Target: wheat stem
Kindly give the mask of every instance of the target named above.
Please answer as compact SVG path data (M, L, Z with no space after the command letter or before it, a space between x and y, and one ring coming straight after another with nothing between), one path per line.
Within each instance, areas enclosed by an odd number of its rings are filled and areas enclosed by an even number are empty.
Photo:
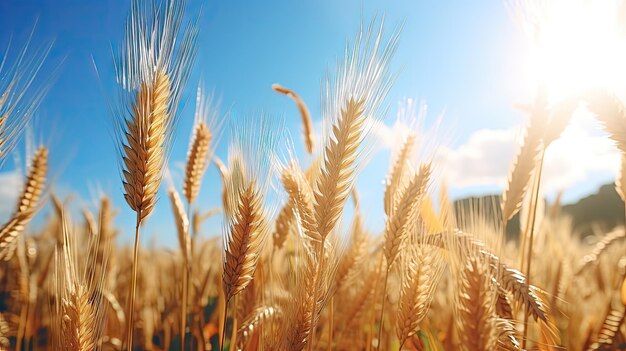
M372 308L370 315L369 323L370 327L367 336L366 347L366 351L371 351L372 338L374 333L375 323L375 308ZM379 275L383 267L384 263L384 253L381 253L379 257L379 261L377 265L376 272L377 270L376 278L376 282L374 288L373 298L374 304L376 300L380 281L380 277Z
M229 350L232 351L236 351L237 338L238 324L237 314L238 304L238 299L239 301L238 295L235 295L233 299L234 299L233 304L233 312L234 310L233 317L232 328L230 341Z
M531 273L532 251L536 216L537 204L539 200L539 193L541 182L542 169L545 152L545 148L542 148L538 164L536 178L531 200L531 206L529 215L530 221L530 226L526 226L528 231L529 229L527 258L526 267L526 278L529 285L531 284ZM522 343L522 348L526 348L526 341L528 322L528 313L524 312L524 323Z
M330 351L332 350L333 333L334 323L334 296L332 296L330 300L329 309L330 309L329 324L329 334L327 350Z
M185 336L186 332L187 310L188 292L189 270L189 266L187 260L188 259L184 259L183 268L182 296L181 315L181 342L182 350L185 350Z
M380 350L381 343L382 333L384 325L384 313L385 303L387 298L386 294L388 282L390 267L389 265L386 270L384 282L383 286L382 295L381 309L379 317L380 323L377 339L376 350Z
M127 317L128 323L127 327L126 344L128 346L128 350L131 351L133 346L133 324L134 320L133 316L135 297L136 287L137 269L139 245L139 231L141 223L141 211L138 211L135 229L135 234L133 254L132 268L131 283L129 290L129 306L127 312Z
M221 322L221 327L219 347L220 351L223 351L224 347L224 343L225 333L227 318L228 307L229 301L224 299L224 304L223 302L224 308L222 309Z
M315 338L315 333L317 325L318 301L318 291L321 287L320 283L321 279L317 279L316 284L312 287L314 288L313 299L314 308L313 313L311 324L311 330L309 336L309 340L307 349L310 351L313 350L313 346ZM325 266L325 238L324 236L321 242L321 246L318 252L318 262L319 260L318 272L315 274L319 277L323 277Z

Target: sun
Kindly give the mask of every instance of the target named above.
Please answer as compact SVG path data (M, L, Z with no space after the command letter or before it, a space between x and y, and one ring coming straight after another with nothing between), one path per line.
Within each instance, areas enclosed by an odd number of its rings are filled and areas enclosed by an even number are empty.
M580 94L591 89L606 89L617 94L626 93L626 20L623 2L611 0L547 0L525 1L514 2L514 13L522 19L523 26L530 42L530 49L528 55L529 71L535 84L542 84L548 92L550 100L553 101Z

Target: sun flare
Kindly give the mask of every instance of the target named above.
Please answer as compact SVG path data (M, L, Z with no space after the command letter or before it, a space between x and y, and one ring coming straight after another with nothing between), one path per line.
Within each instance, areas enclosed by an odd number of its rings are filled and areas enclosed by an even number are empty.
M535 84L544 84L552 101L581 93L590 89L606 89L619 94L626 90L626 18L624 14L624 6L621 2L612 0L595 1L575 0L554 0L517 3L515 12L522 18L523 27L530 41L529 60L529 71Z

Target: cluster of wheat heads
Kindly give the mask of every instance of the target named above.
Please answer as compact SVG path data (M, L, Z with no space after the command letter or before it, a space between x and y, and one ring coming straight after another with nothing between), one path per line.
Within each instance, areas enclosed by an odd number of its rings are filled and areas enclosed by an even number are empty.
M120 100L114 113L124 199L136 217L135 236L132 248L116 246L115 210L108 195L101 197L97 207L81 207L81 219L72 218L72 202L47 195L48 148L41 146L31 155L22 191L14 210L0 230L0 350L399 350L511 350L534 349L610 350L623 348L626 341L626 236L623 227L583 238L572 230L571 219L560 212L558 200L547 209L540 192L544 152L567 125L575 108L586 108L597 116L626 159L626 109L610 92L596 92L551 105L541 93L528 109L530 121L500 204L478 202L460 208L450 201L442 180L445 174L427 148L426 134L413 128L396 144L381 200L385 225L381 234L368 231L355 183L372 150L368 132L384 116L385 97L395 79L388 66L397 45L398 30L387 36L381 22L362 28L322 87L322 140L316 140L310 111L296 92L276 84L271 88L295 100L303 124L305 157L298 159L286 138L278 122L265 115L252 115L233 129L227 163L212 155L225 117L202 89L198 89L196 111L181 185L170 181L167 192L179 248L139 248L139 231L157 204L158 193L168 160L180 100L195 54L196 24L183 27L183 3L178 1L148 2L133 0L125 37L116 66ZM44 53L22 53L0 87L0 160L8 155L43 95L37 88L28 100L23 99L37 75ZM203 186L223 201L220 209L204 209L198 205L205 171L214 163L223 182ZM205 235L202 224L207 218L222 213L224 225L220 236ZM52 209L40 230L26 230L30 220L48 199ZM503 233L508 221L520 211L521 225L520 239L508 240ZM616 178L617 191L624 199L626 170Z

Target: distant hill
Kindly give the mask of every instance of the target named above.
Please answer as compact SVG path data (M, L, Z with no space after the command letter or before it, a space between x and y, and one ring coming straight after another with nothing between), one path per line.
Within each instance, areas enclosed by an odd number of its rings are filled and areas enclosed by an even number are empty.
M622 225L624 222L625 211L624 204L617 193L614 184L606 184L601 186L598 192L581 199L577 203L563 206L563 212L573 217L573 224L575 229L583 233L589 233L592 225L596 225L601 229L607 231L618 225Z
M562 212L572 217L574 230L584 235L589 234L594 226L602 230L607 231L615 227L624 223L625 210L624 205L616 191L613 183L602 185L597 192L581 199L575 203L562 206ZM472 197L460 199L454 202L454 206L458 213L462 213L462 209L468 210L472 208L485 216L489 216L497 218L501 217L500 204L500 195L487 195L479 197ZM509 223L507 227L507 235L510 239L516 237L520 229L518 213Z

